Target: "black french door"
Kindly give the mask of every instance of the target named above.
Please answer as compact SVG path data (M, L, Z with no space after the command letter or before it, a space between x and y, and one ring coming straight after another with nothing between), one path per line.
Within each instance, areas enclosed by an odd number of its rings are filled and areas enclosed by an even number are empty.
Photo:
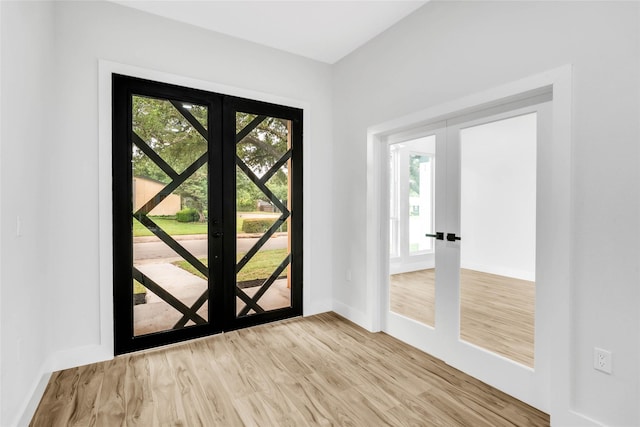
M120 354L290 317L302 314L302 112L303 110L113 74L113 252L115 353Z

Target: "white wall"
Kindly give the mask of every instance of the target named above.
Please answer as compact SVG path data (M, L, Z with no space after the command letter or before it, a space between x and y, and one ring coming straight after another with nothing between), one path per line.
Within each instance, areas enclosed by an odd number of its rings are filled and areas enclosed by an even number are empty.
M536 114L530 114L500 121L462 129L460 133L461 159L460 234L463 238L461 246L461 267L478 271L531 281L535 281L536 219Z
M331 68L327 65L113 4L102 2L58 2L46 3L2 3L2 124L2 350L2 425L12 425L43 371L63 368L78 363L87 363L99 356L92 352L102 341L100 326L99 235L98 63L101 59L214 83L244 91L300 101L308 106L304 154L305 158L304 195L307 201L320 201L319 206L330 206L332 176L325 171L332 158ZM331 309L331 233L330 208L305 210L305 278L305 315ZM22 215L24 236L15 239L15 216ZM18 362L15 341L22 336L22 358Z
M30 2L0 2L1 14L1 57L2 125L0 157L0 202L2 207L0 253L2 263L0 279L1 324L0 407L1 413L0 426L13 425L40 381L43 367L50 347L47 338L51 313L48 304L51 295L45 273L46 264L45 247L47 229L45 223L51 221L54 213L43 202L48 196L46 191L64 192L64 186L46 179L44 172L46 157L43 153L52 142L49 115L51 111L52 63L53 5ZM21 223L20 237L17 232L17 217Z
M366 143L367 127L570 63L574 69L572 221L572 305L565 308L571 311L573 336L571 358L572 371L571 392L574 411L609 425L639 425L637 405L639 398L639 273L639 164L638 139L640 58L638 2L431 2L334 66L334 205L342 207L334 219L334 309L359 322L366 318L366 227L362 207L366 205ZM614 352L614 374L609 376L593 370L592 350L596 345Z

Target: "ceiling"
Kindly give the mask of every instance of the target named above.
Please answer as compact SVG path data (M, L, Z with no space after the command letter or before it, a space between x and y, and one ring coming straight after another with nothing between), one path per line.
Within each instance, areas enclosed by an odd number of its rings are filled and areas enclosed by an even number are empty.
M306 1L302 0L276 1L263 0L259 1L219 1L215 0L185 1L166 1L112 0L119 4L243 39L327 63L333 64L423 5L428 1L329 1Z

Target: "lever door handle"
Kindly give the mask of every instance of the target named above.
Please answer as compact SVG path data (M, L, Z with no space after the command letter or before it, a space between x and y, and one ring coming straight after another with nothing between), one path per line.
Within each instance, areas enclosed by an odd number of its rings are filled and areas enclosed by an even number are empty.
M425 234L426 237L432 237L437 239L438 240L444 240L444 233L442 232L437 232L434 234Z
M215 238L219 238L223 236L223 233L221 232L215 232L211 235Z
M454 233L447 233L447 241L453 242L459 240L461 240L461 237L456 236Z

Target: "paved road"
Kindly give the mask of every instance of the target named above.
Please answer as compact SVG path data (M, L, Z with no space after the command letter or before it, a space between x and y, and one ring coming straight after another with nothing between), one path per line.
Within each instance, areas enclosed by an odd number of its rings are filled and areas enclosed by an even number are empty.
M179 255L177 254L164 243L160 241L152 241L154 242L134 243L134 261L146 263L151 262L165 262L180 259ZM181 240L178 242L197 258L207 258L207 239L194 239L192 240ZM283 249L287 247L287 236L271 237L262 248L262 250L277 249ZM241 238L237 240L237 247L239 252L246 252L257 242L258 238Z

